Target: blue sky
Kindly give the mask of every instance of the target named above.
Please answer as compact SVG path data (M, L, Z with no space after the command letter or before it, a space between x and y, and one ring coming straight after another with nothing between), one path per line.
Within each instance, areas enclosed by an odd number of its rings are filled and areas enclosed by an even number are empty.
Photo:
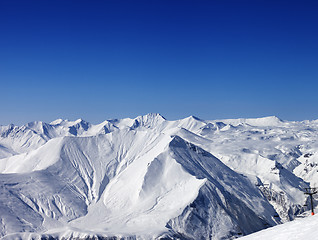
M66 0L28 1L0 1L0 124L23 124L34 120L51 121L57 118L72 119L82 118L93 123L112 118L133 117L155 111L172 120L193 115L205 119L274 116L289 120L318 119L318 107L318 5L317 1L271 1L253 0L169 1L163 0L137 1L70 1Z

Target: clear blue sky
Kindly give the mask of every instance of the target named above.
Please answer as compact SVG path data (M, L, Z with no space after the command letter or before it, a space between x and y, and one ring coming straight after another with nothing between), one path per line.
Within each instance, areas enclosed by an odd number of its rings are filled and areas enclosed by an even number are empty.
M318 1L242 0L179 1L167 0L127 1L123 0L87 1L50 0L28 1L5 0L0 2L0 124L16 123L21 124L36 120L49 122L57 118L73 119L82 118L95 124L109 118L133 117L155 111L172 120L193 115L205 119L274 116L289 120L318 119Z

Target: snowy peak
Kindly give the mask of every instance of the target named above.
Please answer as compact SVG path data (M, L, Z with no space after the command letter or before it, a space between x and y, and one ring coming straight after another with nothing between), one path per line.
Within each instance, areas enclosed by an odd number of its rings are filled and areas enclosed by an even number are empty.
M162 121L166 120L166 118L160 114L158 113L149 113L143 116L143 117L155 119L159 119L157 120Z
M61 119L57 119L51 122L50 125L57 125L68 126L66 127L71 126L82 123L87 123L86 121L80 118L74 121L70 121L66 119L66 120Z
M275 116L268 116L270 117L256 118L249 118L245 119L245 118L234 119L230 119L220 120L220 121L225 123L234 125L235 126L247 124L253 126L263 127L270 126L278 126L283 124L285 122Z
M198 118L193 116L189 116L189 117L179 120L176 121L178 127L183 128L196 133L199 129L206 125L206 123L202 120Z
M56 125L60 124L65 120L61 119L57 119L55 120L51 122L50 121L50 125Z
M227 167L218 159L211 154L199 147L182 139L178 136L174 136L170 144L172 157L189 173L199 179L206 179L205 185L201 188L197 198L183 214L169 223L172 227L185 234L190 239L198 239L202 236L208 236L211 226L213 226L213 219L218 218L219 212L225 220L229 216L235 216L231 225L228 221L221 222L216 226L214 230L216 234L215 239L238 235L242 232L246 234L262 229L266 225L276 225L275 221L272 220L270 216L277 214L272 206L263 199L257 187L246 178ZM194 229L201 229L200 231L196 230L187 233L182 229L180 229L180 223L188 222L190 219L199 214L201 210L205 212L204 220L197 220ZM253 226L246 220L247 218L253 219ZM230 230L226 228L228 224L234 227ZM240 208L240 216L235 212ZM216 213L214 209L218 209ZM202 203L207 204L202 206Z
M29 123L25 126L31 129L37 134L41 135L43 138L47 140L55 137L56 136L54 133L54 128L52 125L45 123L41 121L34 121Z
M75 136L80 135L87 131L90 127L90 124L87 122L81 119L79 119L74 122L74 125L69 126L69 133L70 133Z
M190 122L188 123L193 122L191 123L198 122L203 122L205 121L195 116L191 116L193 115L190 116L185 118L180 120L180 121L185 122Z
M258 126L276 126L280 125L284 123L281 119L275 116L271 116L267 117L252 119L246 119L246 122L251 125Z
M203 122L203 120L195 116L191 115L191 116L185 118L184 120L193 121L199 121Z
M139 127L153 128L156 126L157 126L167 120L159 114L157 113L151 113L143 116L139 116L135 118L131 127L131 129L135 129Z

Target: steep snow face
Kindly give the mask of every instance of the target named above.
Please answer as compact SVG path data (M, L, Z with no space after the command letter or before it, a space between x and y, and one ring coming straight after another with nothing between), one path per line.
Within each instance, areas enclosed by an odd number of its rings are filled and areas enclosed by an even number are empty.
M318 153L316 149L315 149L302 155L302 156L297 159L300 163L300 165L294 169L294 173L298 176L306 181L310 182L313 186L317 187L318 185Z
M124 170L110 181L102 197L104 199L98 204L91 207L92 212L86 216L73 223L74 226L89 229L94 229L98 232L107 232L112 235L120 234L125 235L149 235L155 236L163 232L167 231L166 226L167 222L173 217L180 215L185 207L195 199L201 186L205 183L205 179L199 180L185 171L175 160L171 158L165 153L159 154L155 159L149 151L147 154L136 160L132 163ZM104 215L95 215L102 210L106 213L107 217ZM182 194L182 198L178 197Z
M255 119L252 120L246 119L215 121L205 121L206 125L202 127L196 132L184 131L175 131L175 133L192 142L218 157L221 161L234 170L243 174L251 178L277 210L284 221L288 221L294 218L294 216L303 210L303 205L306 199L303 193L304 188L309 185L304 180L314 185L315 183L314 170L309 173L309 169L313 169L316 164L310 163L306 164L301 156L308 156L308 153L313 153L317 147L317 124L314 122L279 122L274 126L272 117L259 120ZM266 120L270 122L265 127ZM252 124L253 121L254 126L245 123L248 122Z
M262 229L267 226L275 225L276 223L273 217L276 213L272 206L265 200L262 194L255 185L250 182L247 178L233 171L212 155L197 146L185 141L179 137L175 137L174 141L170 143L172 156L190 173L199 178L207 179L206 184L201 188L198 196L194 202L186 208L180 216L170 221L169 225L174 231L176 236L181 236L186 239L199 239L203 237L207 239L224 239L243 234L247 234Z
M271 117L257 119L239 119L207 121L192 116L181 120L168 121L158 114L148 114L134 119L108 120L100 124L94 125L79 119L75 121L57 120L50 123L32 122L20 127L12 125L0 127L0 227L0 235L13 239L17 237L29 238L50 235L58 237L77 237L100 236L151 239L155 237L190 239L226 239L248 234L284 221L289 221L309 207L302 207L306 200L303 189L318 182L316 167L318 147L317 138L318 125L316 121L290 122Z
M315 166L317 165L314 156L311 158L307 156L315 153L317 148L317 132L318 128L317 121L290 122L281 120L276 117L267 117L258 119L238 119L206 121L194 119L192 121L197 124L195 128L190 129L176 129L172 132L191 142L203 148L217 157L230 168L247 176L255 183L274 207L284 221L292 220L294 216L305 210L303 204L307 201L303 193L305 187L309 184L316 187L316 175ZM172 131L170 129L165 132Z

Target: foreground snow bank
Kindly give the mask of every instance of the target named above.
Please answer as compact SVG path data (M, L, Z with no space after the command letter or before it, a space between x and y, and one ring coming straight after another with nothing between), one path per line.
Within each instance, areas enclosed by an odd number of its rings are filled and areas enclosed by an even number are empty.
M265 240L269 239L274 240L289 240L312 239L318 239L318 227L317 229L318 221L318 216L317 215L299 219L280 225L266 229L244 237L240 238L240 240Z

